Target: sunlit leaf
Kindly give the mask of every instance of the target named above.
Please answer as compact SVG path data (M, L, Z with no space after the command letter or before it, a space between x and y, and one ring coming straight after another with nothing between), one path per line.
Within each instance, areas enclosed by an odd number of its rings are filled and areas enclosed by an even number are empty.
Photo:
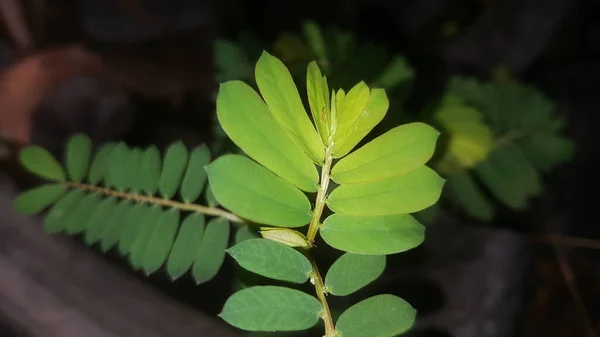
M199 197L205 185L207 179L207 175L204 166L210 163L210 153L208 147L204 144L197 147L191 152L186 172L181 185L181 195L184 201L185 202L190 203L196 201Z
M327 201L327 205L332 211L347 215L368 216L413 213L433 205L440 197L444 181L438 174L426 166L422 166L405 174L371 182L343 185L339 186L332 192Z
M180 229L167 262L167 271L171 278L174 280L182 276L185 272L191 268L196 258L198 248L202 243L205 227L205 219L203 214L199 213L192 213L183 222Z
M326 95L329 91L326 80L322 75L317 64L313 61L308 65L307 76L307 86L308 100L310 107L311 113L319 134L324 144L327 144L329 137L329 122L330 118L329 107L329 102Z
M296 145L279 124L260 97L251 87L241 81L231 81L221 85L217 101L217 112L220 124L231 140L252 158L285 180L306 191L317 191L318 173L310 158Z
M370 97L370 89L364 82L360 82L347 92L342 102L338 101L336 107L338 120L336 128L335 137L336 142L346 136L352 129L360 118L369 103Z
M192 274L197 284L206 282L212 279L218 272L224 261L230 233L230 223L225 219L221 218L217 218L212 220L207 224L202 241L197 251L196 258L193 267Z
M386 259L385 255L361 255L346 253L336 260L327 273L325 280L325 286L330 293L337 296L347 296L357 291L370 283L379 277L384 271L386 263Z
M284 64L278 59L266 52L263 52L256 65L255 72L256 81L262 96L276 120L280 123L297 145L316 163L323 163L325 151L323 144L318 134L307 115L292 77Z
M408 303L402 299L393 295L387 294L381 294L364 300L354 305L345 311L339 318L336 323L336 330L342 337L388 337L395 336L404 332L411 328L414 323L416 315L416 310Z
M238 155L226 155L221 157L207 166L210 184L213 192L220 204L242 217L259 223L283 227L298 227L306 225L311 220L311 206L309 200L300 190L276 176L271 172L246 157Z
M333 157L337 158L342 157L349 153L377 124L379 124L384 117L389 107L389 101L384 90L382 89L373 89L371 91L369 103L357 120L354 126L347 132L345 136L335 142L333 152Z
M158 188L163 198L169 199L173 197L180 183L188 161L188 152L183 142L179 141L169 146L164 157L161 175L160 178Z
M70 179L76 182L81 182L85 177L89 168L92 146L91 140L85 134L76 134L69 139L67 143L66 158L66 166Z
M308 329L317 324L322 307L316 298L298 290L275 286L255 286L238 291L227 300L219 316L229 324L240 329L248 331L295 331Z
M332 169L331 176L334 181L341 184L346 184L380 180L386 178L400 175L413 170L425 164L432 156L435 150L435 144L440 132L425 124L417 122L403 125L386 132L339 161Z
M305 256L296 250L285 245L274 241L259 238L247 240L236 245L226 251L244 268L252 272L274 279L296 283L303 283L307 281L312 270L311 264Z
M333 214L324 221L323 226L319 232L322 238L331 246L337 249L356 254L381 255L387 255L402 252L419 246L424 240L425 228L409 214L403 214L371 217L353 216Z
M37 214L56 202L60 198L64 195L67 190L67 186L64 184L49 184L31 189L22 193L15 199L13 209L14 207L15 212L22 214Z
M66 179L65 172L63 168L53 155L43 148L38 146L30 146L20 151L19 159L24 168L36 175L43 178L54 181L63 181Z

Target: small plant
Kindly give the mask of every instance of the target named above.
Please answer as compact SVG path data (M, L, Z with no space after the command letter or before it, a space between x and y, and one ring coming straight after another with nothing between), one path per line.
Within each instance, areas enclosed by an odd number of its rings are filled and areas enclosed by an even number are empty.
M411 327L415 318L415 309L401 298L386 293L363 300L344 311L335 322L327 301L328 296L346 296L369 284L384 272L386 255L400 253L420 245L424 239L424 227L410 214L432 206L440 196L444 180L424 164L433 156L439 132L421 122L395 127L356 150L358 143L383 119L389 104L385 90L370 88L362 81L347 91L330 89L316 62L309 63L306 83L312 122L307 114L290 73L280 60L264 52L256 64L255 77L260 94L246 83L234 80L221 84L217 100L218 120L224 131L247 155L227 154L211 162L208 150L202 146L189 153L181 143L175 143L167 150L162 162L157 148L131 149L122 143L102 146L89 166L92 145L87 137L77 134L66 144L66 171L44 148L28 147L19 154L24 167L41 177L54 182L23 193L14 201L17 211L30 214L37 213L54 204L44 219L47 232L83 233L84 241L90 246L97 243L104 252L118 244L120 252L128 256L133 267L151 274L166 264L166 271L174 279L190 270L198 283L211 279L220 267L226 251L242 268L271 279L299 285L311 281L316 296L285 286L251 286L234 293L224 304L220 317L233 326L248 331L296 331L310 329L322 319L326 337L389 337L398 335ZM344 252L323 277L313 256L317 234L331 247ZM247 230L259 227L262 238L248 238L227 249L230 221ZM195 204L204 189L209 206ZM205 215L214 218L205 226ZM174 201L177 191L183 201ZM207 175L210 187L205 188ZM226 209L216 208L217 202Z

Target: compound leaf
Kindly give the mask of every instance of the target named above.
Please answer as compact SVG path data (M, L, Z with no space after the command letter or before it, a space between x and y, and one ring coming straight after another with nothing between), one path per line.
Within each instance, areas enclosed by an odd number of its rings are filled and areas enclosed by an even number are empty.
M66 159L66 168L71 180L77 182L81 182L85 177L89 167L92 148L91 140L85 134L76 134L69 139L67 144Z
M374 127L382 121L389 107L389 101L384 89L373 89L371 91L369 103L357 120L355 124L343 138L335 142L332 154L336 158L342 157L349 153Z
M229 324L240 329L248 331L295 331L308 329L317 324L322 307L316 298L298 290L276 286L255 286L236 292L227 300L219 316Z
M102 145L96 153L92 162L87 180L90 184L95 185L99 184L105 178L109 164L112 152L117 144L112 142Z
M425 124L417 122L396 127L373 140L339 161L332 169L332 179L339 184L346 184L380 180L384 178L400 175L413 170L425 164L432 156L435 150L435 144L440 132Z
M433 205L440 197L444 181L438 174L426 166L422 166L405 174L384 179L378 181L339 186L332 192L327 202L328 207L333 211L343 214L361 216L370 216L411 213L419 211Z
M218 202L241 217L260 223L283 227L298 227L306 225L311 219L310 202L304 193L266 169L246 157L238 155L226 155L219 158L207 167L211 188Z
M179 141L169 146L164 157L163 165L158 187L162 198L171 199L177 190L185 170L188 160L188 152L183 142Z
M258 238L244 241L228 249L227 252L244 268L250 271L269 278L296 283L303 283L307 281L312 270L311 262L301 253L296 250L285 245L277 242L265 239Z
M408 214L403 214L371 217L353 216L338 214L332 214L324 221L323 226L319 232L322 238L331 246L337 249L356 254L381 255L387 255L402 252L419 246L424 240L425 228L415 218Z
M193 266L192 273L195 280L198 284L206 282L212 279L218 272L224 261L230 233L230 226L228 221L223 218L217 218L212 220L207 224L201 244L198 248L195 262Z
M100 235L100 246L102 251L106 252L112 248L119 240L121 236L126 225L127 215L132 209L132 203L127 200L121 202L115 207L107 221L107 223L102 231Z
M34 188L20 194L14 202L14 211L21 214L35 214L40 212L53 204L64 195L67 190L67 186L64 184L49 184Z
M155 195L158 188L158 184L160 180L161 170L161 158L159 150L156 146L149 146L144 152L142 159L141 166L139 174L141 175L142 179L142 190L148 195Z
M315 163L319 164L323 163L325 153L325 149L323 143L308 116L301 100L296 86L290 73L284 64L280 60L264 51L256 64L255 73L256 82L263 98L275 118L294 141Z
M408 303L402 299L393 295L387 294L372 296L354 305L341 314L336 323L336 330L342 337L362 337L366 336L375 337L386 337L395 336L404 332L411 328L414 323L416 315L416 310Z
M106 213L99 216L94 212L103 201L99 193L92 193L86 195L69 216L64 221L64 225L67 233L72 234L78 233L86 229L86 226L92 222L99 222L100 226L105 224L106 220Z
M208 147L204 144L197 147L191 152L187 168L181 186L181 190L180 192L184 202L189 203L196 201L199 197L206 183L207 178L207 174L204 168L205 165L209 164L210 160L210 153Z
M131 252L132 248L135 243L139 229L145 224L141 222L146 220L148 215L151 215L150 207L143 203L139 203L132 207L130 211L126 214L124 224L125 222L125 227L123 230L121 238L118 244L119 251L124 255Z
M337 296L347 296L357 291L378 278L384 271L386 263L386 259L385 255L362 255L346 253L335 261L328 271L325 280L325 286L330 293Z
M115 188L121 191L126 191L128 188L130 183L129 178L129 166L131 153L131 149L123 142L119 142L110 153L110 158L108 158L108 165L104 182L105 186L111 188Z
M164 213L161 207L157 206L152 206L139 220L141 225L137 229L134 242L132 246L129 258L132 266L136 270L142 268L149 245L150 240L159 225Z
M111 196L101 201L98 200L99 204L91 213L87 215L87 218L81 219L81 216L77 217L73 216L68 220L70 222L68 229L71 234L85 231L83 238L86 245L91 246L99 240L104 229L108 225L107 220L107 214L113 214L118 205L117 200ZM80 218L72 221L73 218Z
M38 146L30 146L20 151L19 160L25 169L38 176L49 180L62 182L66 179L65 172L61 165L52 154L43 148Z
M44 222L44 230L48 233L54 233L59 232L65 229L65 221L71 214L82 200L85 195L83 191L76 189L69 192L52 207L46 216Z
M144 255L142 266L146 274L151 274L161 267L168 257L174 242L176 235L180 217L179 211L176 209L170 209L162 214L148 242Z
M260 97L250 86L240 81L231 81L221 85L217 100L217 114L221 125L231 140L252 158L285 180L306 191L310 192L317 191L318 173L310 158L296 145L279 124Z
M174 280L180 277L184 274L191 268L196 258L198 247L201 246L205 228L205 218L203 214L199 213L192 213L183 222L180 229L167 262L167 271L170 277Z

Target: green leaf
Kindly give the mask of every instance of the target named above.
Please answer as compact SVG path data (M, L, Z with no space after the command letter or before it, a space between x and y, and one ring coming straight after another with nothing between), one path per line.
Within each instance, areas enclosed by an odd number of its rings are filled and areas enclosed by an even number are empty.
M67 144L66 159L66 167L71 179L76 182L81 182L85 177L90 164L90 160L92 148L91 140L84 134L76 134L70 138Z
M314 162L320 164L324 162L325 149L322 141L307 115L292 77L285 65L275 57L264 51L256 64L255 71L255 76L258 87L262 96L276 120L278 121L294 141Z
M198 247L201 246L205 228L205 219L203 214L199 213L192 213L183 222L180 229L167 262L167 271L172 280L179 278L191 268L196 258Z
M129 179L129 166L131 153L131 149L123 142L119 142L111 152L108 161L108 165L104 182L105 186L111 188L115 188L122 192L128 190L130 182Z
M216 199L213 192L209 182L206 187L205 196L206 202L209 207L215 207L219 206L219 202Z
M158 183L160 179L161 171L161 163L160 152L156 146L150 146L145 150L141 159L140 169L139 174L141 178L141 188L147 195L151 196L155 195L158 188Z
M110 161L112 151L116 148L116 143L107 143L101 146L94 156L88 177L88 182L93 185L99 184L105 177Z
M224 261L230 233L230 225L226 219L222 218L215 218L208 223L205 230L202 242L198 248L192 271L193 276L197 284L205 283L216 276Z
M339 184L347 184L381 180L385 178L396 176L409 172L424 165L434 154L436 142L440 132L423 123L416 122L394 128L373 140L339 161L332 169L331 178Z
M277 242L285 245L289 247L299 247L307 249L312 247L312 244L308 240L305 235L295 230L290 229L286 228L268 227L262 227L260 233L263 238Z
M78 204L82 201L85 196L84 192L78 189L69 192L53 206L45 217L44 226L44 230L48 233L56 233L65 229L65 221L75 210Z
M382 121L389 107L389 101L384 89L373 89L371 91L369 103L357 120L352 129L343 137L339 140L335 142L332 154L336 158L342 157L349 153L372 129Z
M106 253L119 241L126 226L127 215L133 207L131 202L127 200L121 202L109 213L104 214L111 214L107 221L107 223L102 231L100 235L100 246L102 251Z
M377 279L384 271L386 264L386 259L385 255L361 255L346 253L337 259L329 269L325 279L325 285L329 293L338 296L347 296L357 291Z
M302 29L305 37L313 52L319 61L324 65L328 63L326 44L323 36L317 24L311 21L307 21L302 25Z
M311 220L311 204L304 193L246 157L238 155L225 155L207 166L210 184L213 192L220 204L242 217L259 223L282 227L300 227L306 225Z
M307 281L312 270L311 262L301 253L296 250L285 245L277 242L265 239L258 238L244 241L228 249L227 252L244 268L250 271L269 278L296 283L303 283Z
M69 227L71 233L77 233L85 230L83 238L86 245L91 246L99 240L101 239L102 232L104 231L107 226L110 226L109 219L113 217L116 209L119 205L116 199L112 197L108 197L101 201L97 200L99 203L92 212L87 215L87 219L83 219L83 221L78 221L72 222L72 227Z
M231 140L252 158L285 180L303 190L312 192L317 191L318 173L310 158L296 145L279 124L260 97L251 87L241 81L231 81L221 85L217 100L217 111L219 122Z
M180 217L178 209L171 209L163 213L148 242L144 255L142 265L145 272L149 275L159 269L167 259L176 237Z
M338 119L335 135L335 140L336 142L348 134L356 124L360 117L364 112L370 99L370 89L365 83L361 81L350 90L345 96L342 103L338 102L336 107Z
M133 148L130 154L129 159L129 163L127 164L128 184L129 188L133 194L137 194L141 192L144 186L144 177L141 170L143 163L144 151L139 148Z
M167 199L171 199L174 195L180 183L186 167L188 159L188 152L183 142L179 141L171 145L167 150L164 158L161 176L159 182L159 190L163 198Z
M91 221L98 221L105 225L106 218L104 214L101 216L92 216L102 200L100 194L96 193L92 193L87 195L86 195L73 211L64 221L64 226L69 234L79 233L85 229L85 225Z
M483 221L490 221L494 214L494 210L487 198L478 186L468 170L454 173L448 176L448 192L453 196L452 200L462 207L471 217Z
M150 207L142 203L138 203L133 206L125 216L124 221L125 226L123 230L121 238L118 244L119 251L124 255L130 253L134 245L141 227L141 226L148 225L144 222L152 214Z
M148 250L149 244L154 232L156 231L159 226L164 213L160 206L153 205L149 209L149 211L143 214L142 218L139 219L141 226L138 227L136 236L133 244L131 248L130 256L129 256L132 267L136 270L142 268L146 258L146 254Z
M188 164L181 187L181 195L185 203L192 203L198 199L206 183L207 178L207 174L204 166L210 163L210 153L208 147L204 144L197 147L191 152Z
M253 239L256 238L260 238L260 236L256 231L252 230L249 226L243 225L238 228L236 232L234 242L235 240L235 244L238 244L247 240Z
M416 316L416 310L408 303L402 299L393 295L387 294L381 294L364 300L354 305L345 311L339 318L336 323L336 330L342 337L388 337L395 336L404 332L411 328L414 323Z
M380 75L374 82L380 86L386 89L391 89L402 83L410 79L414 76L414 73L410 66L407 62L405 58L401 56L397 56L390 62Z
M389 255L412 249L420 245L424 240L425 228L415 218L408 214L403 214L371 217L351 216L339 214L331 214L324 222L319 232L326 243L335 248L349 253L375 255Z
M15 212L22 214L35 214L41 212L49 206L53 204L67 192L67 186L64 184L49 184L34 188L22 193L15 199L13 209L14 207Z
M312 116L317 128L319 134L324 144L327 144L329 140L330 121L329 104L328 97L327 95L329 90L327 84L326 79L322 76L317 63L313 61L308 65L307 76L307 84L308 100Z
M240 329L248 331L296 331L309 329L318 323L322 306L316 298L298 290L275 286L255 286L238 291L227 300L222 311L219 316L229 324Z
M370 216L411 213L419 211L433 205L440 197L444 181L438 174L426 166L422 166L405 174L372 182L360 183L339 186L332 192L326 204L332 211L347 215Z
M38 146L30 146L20 151L19 159L24 168L30 172L38 176L49 180L63 182L66 178L65 173L63 168L53 155L43 148Z

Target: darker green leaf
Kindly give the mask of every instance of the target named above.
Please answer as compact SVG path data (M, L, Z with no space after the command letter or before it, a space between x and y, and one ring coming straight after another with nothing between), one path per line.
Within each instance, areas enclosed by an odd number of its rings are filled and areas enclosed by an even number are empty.
M93 185L97 185L105 178L110 161L111 156L112 152L116 146L116 143L108 143L100 147L100 148L95 155L91 165L88 177L88 182Z
M146 274L151 274L160 268L166 260L174 243L180 218L179 211L176 209L171 209L163 213L155 229L151 236L146 249L142 265Z
M210 163L210 153L208 147L204 144L197 147L191 152L187 168L181 187L181 195L185 203L192 203L198 199L205 185L207 178L207 174L204 166Z
M221 218L217 218L212 220L207 224L201 244L198 248L192 272L194 278L198 284L207 282L215 276L223 264L225 256L225 250L228 244L230 232L230 226L228 220Z
M62 231L66 228L65 222L76 209L80 202L81 203L85 196L83 191L76 189L69 192L53 206L45 217L44 228L47 233L54 233Z
M142 179L142 190L148 195L153 196L157 191L161 173L161 162L160 153L157 147L153 146L149 146L144 152L144 153L139 174L141 175Z
M35 214L42 211L54 203L66 193L68 187L64 184L48 184L28 190L20 194L16 199L13 207L16 212L22 214Z
M167 271L172 280L174 280L180 277L191 268L196 258L198 247L202 246L202 241L205 229L205 219L203 214L199 213L192 213L183 222L180 229L167 262Z
M386 264L386 259L385 255L362 255L347 253L336 260L328 271L325 281L325 286L330 293L337 296L347 296L357 291L378 278L384 271Z
M84 179L89 168L92 146L91 140L85 134L76 134L70 138L67 144L66 159L66 168L72 181L80 182Z
M24 168L36 175L43 178L54 181L64 181L66 178L65 173L63 168L53 155L43 148L38 146L29 146L21 151L19 155L19 159Z
M164 158L162 170L159 182L159 190L163 198L170 199L173 197L179 186L187 164L188 158L188 152L183 142L179 141L170 146L167 150Z

